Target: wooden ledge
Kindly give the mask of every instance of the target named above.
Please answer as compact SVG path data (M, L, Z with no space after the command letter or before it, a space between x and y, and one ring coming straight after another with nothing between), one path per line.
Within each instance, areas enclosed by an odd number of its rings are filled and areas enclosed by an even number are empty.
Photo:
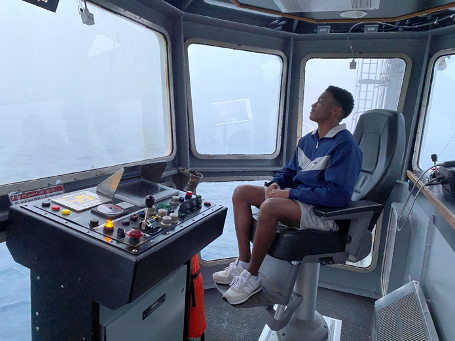
M443 189L441 185L435 185L431 186L425 186L421 191L425 196L434 206L437 210L455 230L455 216L454 212L447 207L441 200L442 196L438 195L437 191L433 190L432 191L432 187L438 186L438 191L444 194L445 189ZM408 169L407 174L408 178L415 184L417 181L419 176ZM419 190L424 184L420 179L416 186ZM453 201L455 201L454 197ZM455 207L455 205L451 205Z

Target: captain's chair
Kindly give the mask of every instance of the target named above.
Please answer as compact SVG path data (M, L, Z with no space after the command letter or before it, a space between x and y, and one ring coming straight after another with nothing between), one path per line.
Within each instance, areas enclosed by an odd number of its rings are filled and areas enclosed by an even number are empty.
M336 220L340 231L332 233L315 230L299 230L295 228L279 225L276 238L260 269L263 281L263 290L244 303L235 307L267 307L260 309L270 329L286 335L284 340L327 340L328 328L323 318L315 309L320 265L360 261L370 253L372 242L372 231L387 199L396 181L399 177L403 161L405 138L404 119L401 113L383 109L367 111L360 116L354 135L363 153L362 169L354 190L352 201L348 207L338 208L314 207L314 213L324 219ZM254 218L253 241L256 221ZM279 304L277 309L272 308L274 304Z

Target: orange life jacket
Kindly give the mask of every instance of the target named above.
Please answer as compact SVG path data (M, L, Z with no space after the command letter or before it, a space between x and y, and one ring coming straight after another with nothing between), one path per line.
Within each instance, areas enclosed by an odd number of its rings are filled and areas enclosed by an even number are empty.
M190 289L191 294L190 299L189 321L188 338L196 338L201 337L204 332L206 328L206 324L204 312L204 294L202 276L198 259L198 255L192 256L192 279Z

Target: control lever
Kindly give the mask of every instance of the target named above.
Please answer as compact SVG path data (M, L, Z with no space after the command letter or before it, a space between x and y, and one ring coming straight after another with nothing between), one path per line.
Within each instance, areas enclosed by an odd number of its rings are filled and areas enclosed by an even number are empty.
M146 210L144 219L141 224L141 229L144 230L146 229L148 220L150 213L152 207L153 207L155 200L156 199L152 196L148 195L145 199Z

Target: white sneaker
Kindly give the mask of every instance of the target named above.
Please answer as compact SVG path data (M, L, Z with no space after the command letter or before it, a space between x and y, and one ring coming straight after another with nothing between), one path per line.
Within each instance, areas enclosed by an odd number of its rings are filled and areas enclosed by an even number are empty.
M238 276L234 277L230 288L224 293L223 297L231 304L239 304L244 302L250 298L253 295L259 292L262 288L262 282L260 278L256 279L251 278L251 274L247 270L243 270L243 272Z
M230 263L228 267L227 267L222 271L216 272L213 274L213 278L216 283L221 284L230 284L234 278L235 276L239 276L242 272L245 269L238 264L239 260L238 259L234 262Z

